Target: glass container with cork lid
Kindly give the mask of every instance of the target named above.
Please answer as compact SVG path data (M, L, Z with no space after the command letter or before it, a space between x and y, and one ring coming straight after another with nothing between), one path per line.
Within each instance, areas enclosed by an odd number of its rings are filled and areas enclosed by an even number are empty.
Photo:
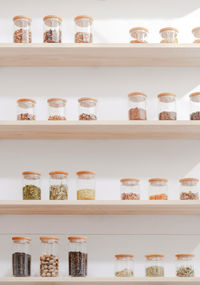
M43 42L46 43L61 43L62 41L62 18L58 16L54 15L48 15L43 18L44 25Z
M87 15L81 15L74 18L75 24L75 43L93 43L93 18Z
M98 100L94 98L85 97L78 99L79 105L79 120L97 120L97 104Z
M48 116L48 120L66 120L66 100L62 98L51 98L49 99L48 100L48 111L49 115Z
M179 180L180 184L180 200L199 200L199 179L195 178L183 178Z
M167 186L168 180L164 178L151 178L153 179L149 179L149 200L168 200L168 184Z
M133 37L134 39L135 40L131 40L130 43L147 43L146 39L148 35L149 32L148 29L147 29L143 27L135 27L131 29L130 29L129 33L132 39Z
M146 259L146 270L145 268L146 273L146 277L164 277L165 273L164 262L163 264L164 255L160 254L151 254L149 255L145 255Z
M68 186L67 184L68 172L62 171L53 171L49 173L50 177L50 182L49 195L49 199L52 200L68 200Z
M95 200L95 182L96 184L95 178L96 174L94 172L90 171L79 171L75 174L77 174L77 200Z
M193 35L195 38L194 43L200 44L200 27L197 27L192 30Z
M119 255L115 255L115 276L118 277L133 277L134 275L134 256L131 254L117 254Z
M121 184L120 188L121 194L121 200L140 200L140 188L139 184L140 180L135 178L124 178L120 180Z
M26 98L22 98L17 100L17 107L18 105L17 112L17 120L35 120L36 118L35 113L35 109L36 101L31 99Z
M40 172L30 171L25 171L22 173L23 177L23 200L41 200L41 187L40 182L41 174Z
M16 43L30 43L32 42L32 38L31 25L32 20L30 17L19 15L21 16L16 16L13 18L14 26L13 42Z
M193 254L176 254L176 260L177 258L176 267L176 276L179 277L195 277L195 270L194 259L195 255Z
M177 29L173 27L168 27L164 28L160 30L160 34L162 38L161 43L174 43L174 44L178 43L178 33L179 33L178 29Z
M129 102L129 120L145 120L147 119L146 102L147 95L141 92L133 92L128 94Z
M175 120L177 119L176 106L176 94L166 92L168 93L162 93L158 95L158 114L159 112L158 116L159 120Z
M200 92L195 92L190 94L190 110L191 108L190 115L190 120L200 120Z

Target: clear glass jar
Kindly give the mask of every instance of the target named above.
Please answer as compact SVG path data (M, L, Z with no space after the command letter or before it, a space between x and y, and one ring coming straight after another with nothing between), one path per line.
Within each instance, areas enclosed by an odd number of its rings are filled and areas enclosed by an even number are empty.
M40 276L43 277L57 277L59 274L59 259L57 254L57 250L59 238L57 237L40 237L41 245L40 267Z
M146 277L164 277L165 273L164 265L163 261L164 255L158 254L152 254L150 255L146 255L146 270L145 268L146 273Z
M96 184L95 178L96 174L94 172L90 171L79 171L75 174L77 174L77 200L95 200L95 182Z
M197 92L190 94L190 109L191 107L190 116L190 120L200 120L200 92Z
M118 254L120 255L115 255L115 276L118 277L133 277L134 275L134 259L133 261L134 256L130 254Z
M52 99L48 99L48 120L66 120L66 100L62 98L50 98Z
M197 27L193 29L192 32L195 38L194 43L200 43L200 27Z
M160 34L162 38L161 43L178 43L178 35L179 31L175 28L171 27L167 27L165 28L164 28L160 30Z
M172 93L162 93L158 95L158 115L158 119L161 120L175 120L177 119L176 106L176 95Z
M176 256L177 260L176 271L176 276L179 277L195 277L195 268L193 259L195 258L194 254L177 254Z
M49 173L50 177L50 182L49 195L49 199L52 200L68 200L68 187L67 182L68 172L60 171L54 171Z
M146 98L147 98L146 94L139 92L133 92L128 95L129 99L129 120L145 120L147 119L146 104Z
M36 101L31 99L23 98L17 100L18 107L17 112L17 120L34 120L36 119L35 112L35 107Z
M199 179L195 178L183 178L179 180L180 184L180 200L199 200Z
M134 38L134 40L131 40L130 43L147 43L146 39L148 35L149 32L148 29L147 29L143 27L137 27L130 29L129 33L130 33L131 38Z
M15 16L13 19L14 24L14 28L13 41L15 43L31 43L32 41L31 24L32 20L30 17L24 16Z
M167 184L168 180L163 178L151 178L153 179L149 179L149 184L150 182L149 189L149 200L168 200L168 186Z
M31 260L30 247L30 243L32 239L28 237L13 237L12 239L13 243L12 258L12 262L13 276L16 277L26 277L31 276Z
M41 174L38 172L30 171L26 171L22 173L23 177L23 200L41 200L41 189L40 182Z
M140 192L139 179L129 178L125 178L120 180L121 184L120 188L121 194L121 200L140 200Z
M82 15L75 17L74 22L75 20L75 43L93 43L93 21L94 21L92 17L85 15Z
M69 271L69 276L74 277L86 277L87 275L88 258L87 249L87 237L76 237L72 236L74 237L68 237L69 243L68 257Z
M97 120L97 102L98 100L94 98L89 98L83 97L78 100L79 104L79 120Z
M43 18L44 25L43 42L46 43L61 43L62 41L62 18L55 15L48 15Z

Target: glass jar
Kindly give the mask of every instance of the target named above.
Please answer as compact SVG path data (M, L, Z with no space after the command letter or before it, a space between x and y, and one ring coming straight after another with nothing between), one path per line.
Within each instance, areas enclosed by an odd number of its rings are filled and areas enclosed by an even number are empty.
M121 192L121 200L140 200L140 192L139 179L127 178L125 178L120 180L121 184L120 190Z
M146 108L146 98L147 98L146 94L139 92L133 92L128 95L129 99L129 120L145 120L147 119Z
M86 277L87 275L88 256L87 251L87 237L78 237L72 236L74 237L68 237L69 243L68 257L69 271L69 276L74 277Z
M146 277L164 277L164 265L163 261L164 255L158 254L152 254L150 255L146 255L146 270L145 268L146 273Z
M77 174L77 200L95 200L95 182L96 184L95 177L95 173L91 171L79 171L75 174Z
M49 115L48 116L48 120L66 120L66 100L62 98L50 98L52 99L48 99L48 111Z
M162 93L158 95L159 104L158 107L159 111L158 109L159 114L158 116L159 120L175 120L177 119L176 108L176 95L172 93Z
M78 100L79 104L79 120L97 120L97 102L98 100L94 98L89 98L83 97Z
M130 29L130 31L129 32L131 37L135 39L133 40L131 40L130 43L147 43L146 38L147 37L149 32L148 29L147 29L143 27L137 27Z
M52 200L68 200L68 187L67 182L68 172L60 171L54 171L49 173L50 177L50 182L49 195L49 199Z
M43 277L57 277L59 274L59 259L57 254L57 250L59 238L57 237L40 237L41 244L41 248L40 267L40 276Z
M149 184L150 182L149 189L149 200L168 200L168 188L167 184L168 180L163 178L151 178L153 179L149 179Z
M75 20L75 43L93 43L93 21L94 21L92 17L85 15L82 15L75 17L74 22Z
M195 277L195 268L193 258L194 260L194 254L177 254L176 256L177 260L176 271L176 276L179 277Z
M200 120L200 92L195 92L191 94L190 95L190 103L191 109L190 116L190 120Z
M12 263L13 275L15 277L26 277L31 276L31 260L30 247L30 243L32 239L28 237L14 237L12 238L13 244Z
M38 172L30 171L26 171L22 173L23 177L23 200L41 200L41 189L40 182L41 174Z
M62 18L55 15L48 15L43 18L44 26L43 42L46 43L61 43L62 41L62 31L61 27L62 23Z
M165 28L164 28L160 30L160 34L162 38L161 43L178 43L178 35L179 31L175 28L171 27L167 27Z
M35 112L35 107L36 101L31 99L24 98L22 99L18 99L17 102L18 106L17 115L17 120L34 120L36 119Z
M30 17L24 16L15 16L13 19L14 24L14 28L13 41L15 43L31 43L32 41L31 24L32 20Z
M193 29L192 32L195 38L194 43L200 43L200 27L197 27Z
M184 178L179 180L180 184L180 200L199 200L199 179L195 178Z
M115 255L115 276L118 277L133 277L134 275L134 259L133 261L134 256L130 254L118 254L120 255Z

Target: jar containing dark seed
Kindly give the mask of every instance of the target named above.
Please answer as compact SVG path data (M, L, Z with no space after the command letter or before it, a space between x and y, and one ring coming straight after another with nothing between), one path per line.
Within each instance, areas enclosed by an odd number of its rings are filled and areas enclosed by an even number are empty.
M191 107L190 116L190 120L200 120L200 92L195 92L191 94L190 95L190 109Z
M177 254L176 257L177 261L176 270L176 276L179 277L195 277L195 272L194 259L195 255L193 254Z
M194 43L195 43L199 44L200 42L200 27L197 27L192 30L193 35L195 38Z
M13 276L16 277L26 277L31 276L31 260L30 247L30 243L32 239L28 237L14 237L12 238L13 244L12 262L12 266Z
M95 200L95 182L96 184L95 178L96 174L94 172L90 171L79 171L75 174L77 174L77 200Z
M140 192L139 179L131 178L124 178L120 180L121 184L120 188L121 194L121 200L140 200Z
M134 39L135 40L131 40L130 43L147 43L146 39L148 35L149 32L148 29L147 29L143 27L135 27L131 29L130 29L129 33L132 39L133 37Z
M69 271L69 276L74 277L86 277L87 275L88 260L87 247L87 237L83 237L71 236L72 237L68 237L69 243L68 257Z
M119 255L115 255L115 276L118 277L133 277L134 275L134 256L130 254L117 254Z
M22 173L23 177L23 200L41 200L41 190L40 181L41 175L39 172L29 171L25 171Z
M179 180L180 184L180 200L199 200L199 179L195 178L183 178Z
M83 97L78 100L79 104L79 120L97 120L97 99L93 98Z
M55 15L48 15L43 18L44 26L43 42L46 43L61 43L62 41L62 18Z
M60 171L54 171L49 173L50 177L50 182L49 195L49 199L52 200L68 200L68 187L67 182L68 172Z
M160 34L162 38L161 43L171 43L175 44L178 43L178 33L179 33L178 29L177 29L173 27L168 27L164 28L160 30Z
M85 15L82 15L75 17L74 22L75 20L75 43L93 43L93 21L94 21L92 17Z
M146 255L146 266L145 270L146 274L145 273L146 277L164 277L165 273L164 265L163 261L164 255L158 254L152 254L150 255Z
M139 92L133 92L128 95L129 99L129 120L145 120L147 119L146 104L146 98L147 98L146 94Z
M24 16L15 16L13 19L14 25L14 29L13 42L16 43L31 43L32 41L31 24L32 20L30 17Z
M48 120L66 120L66 99L60 98L50 98L52 99L48 99Z
M175 120L177 119L176 108L176 95L173 93L162 93L158 95L158 115L159 120Z
M17 120L34 120L36 119L35 112L35 107L36 101L31 99L26 98L22 98L17 100L17 107L18 105L17 112Z
M164 178L151 178L153 179L149 179L149 200L168 200L168 184L167 186L168 180Z

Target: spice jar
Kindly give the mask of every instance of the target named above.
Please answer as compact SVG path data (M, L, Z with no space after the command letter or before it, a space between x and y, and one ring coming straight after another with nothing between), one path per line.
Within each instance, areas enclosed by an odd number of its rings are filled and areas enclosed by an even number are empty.
M129 32L131 37L135 39L133 40L131 40L130 43L147 43L146 38L149 32L148 29L147 29L143 27L137 27L130 29L130 31Z
M79 120L97 120L97 102L98 100L94 98L89 98L83 97L78 100L79 104Z
M118 277L133 277L134 275L134 262L133 260L134 256L130 254L118 254L120 255L115 255L115 276Z
M68 257L69 271L69 276L74 277L86 277L87 275L88 256L87 251L87 237L82 237L70 236L72 237L68 237L69 243Z
M177 254L176 257L177 259L176 274L177 277L195 277L195 270L194 263L193 258L194 260L194 254Z
M145 120L147 119L146 108L146 98L147 98L146 94L139 92L133 92L128 95L129 99L129 120Z
M23 177L23 200L41 200L41 189L40 182L41 174L38 172L30 171L26 171L22 173Z
M199 179L195 178L184 178L179 180L180 184L180 200L198 200L199 198Z
M48 120L66 120L66 100L62 98L50 98L52 99L48 99L48 111L49 115L48 116Z
M43 18L44 26L43 42L46 43L61 43L62 41L62 29L61 31L62 18L55 15L48 15Z
M32 20L30 17L24 16L15 16L13 19L14 25L14 29L13 42L16 43L31 43L32 41L31 24Z
M196 39L195 38L194 43L200 43L200 27L197 27L193 29L192 32L194 36Z
M95 176L96 174L94 172L90 171L79 171L75 174L77 174L77 200L95 200Z
M158 107L159 111L158 111L159 113L158 118L159 116L159 120L175 120L177 119L176 110L176 95L173 93L162 93L158 95L159 105Z
M190 94L190 103L191 109L190 116L190 120L200 120L200 92L197 92Z
M178 35L179 31L175 28L171 27L167 27L165 28L164 28L160 30L160 34L162 38L161 43L178 43Z
M54 171L49 173L50 177L50 182L49 195L49 199L52 200L68 200L68 187L67 182L68 172L60 171Z
M17 115L17 120L34 120L36 119L35 112L35 107L36 101L31 99L24 98L22 99L18 99L17 102L18 106Z
M150 182L149 189L149 200L168 200L168 188L167 184L168 180L163 178L151 178L153 179L149 179L149 184Z
M40 267L40 276L43 277L57 277L59 274L59 260L57 254L57 249L59 238L57 237L40 237L41 244L41 248Z
M121 184L120 191L121 189L121 200L140 200L140 192L139 179L128 178L124 178L120 180Z
M26 277L31 276L31 260L30 247L30 243L32 239L28 237L14 237L12 238L13 244L12 263L13 275L15 277Z
M146 273L146 277L164 277L164 266L163 261L164 255L158 254L152 254L150 255L146 255L146 270L145 268Z
M93 21L94 21L92 17L85 15L81 15L76 17L75 16L74 22L75 20L75 43L92 43L93 41Z

